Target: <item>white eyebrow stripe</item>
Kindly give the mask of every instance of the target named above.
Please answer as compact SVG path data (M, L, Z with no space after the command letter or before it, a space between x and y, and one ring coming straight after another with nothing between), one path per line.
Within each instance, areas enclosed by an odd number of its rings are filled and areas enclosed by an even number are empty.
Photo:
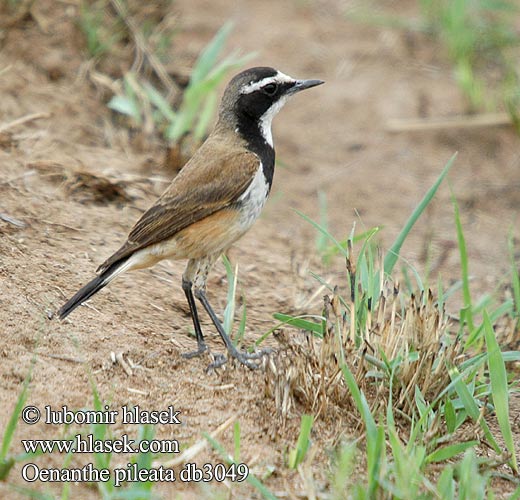
M267 77L257 82L252 82L242 88L240 91L241 94L248 94L256 91L260 89L266 85L270 83L278 83L276 84L291 83L296 80L279 71L275 76Z

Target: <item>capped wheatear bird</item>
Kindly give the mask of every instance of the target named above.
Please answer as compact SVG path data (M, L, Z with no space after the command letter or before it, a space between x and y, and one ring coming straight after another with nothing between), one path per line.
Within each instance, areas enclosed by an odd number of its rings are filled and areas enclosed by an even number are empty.
M183 355L188 358L202 354L207 350L200 324L195 298L199 300L209 315L224 343L230 356L252 369L258 366L253 360L260 358L264 352L250 354L236 349L209 303L206 294L206 279L211 268L218 257L250 228L259 215L267 199L273 179L275 159L271 129L272 119L290 97L300 91L322 84L321 80L297 80L269 67L255 67L242 72L232 79L225 90L220 106L217 124L211 134L152 207L146 211L133 228L123 246L98 268L98 276L82 288L59 309L58 316L62 319L125 271L150 267L163 259L189 259L182 279L182 285L192 316L198 347L196 351ZM227 359L220 355L211 366L221 366Z

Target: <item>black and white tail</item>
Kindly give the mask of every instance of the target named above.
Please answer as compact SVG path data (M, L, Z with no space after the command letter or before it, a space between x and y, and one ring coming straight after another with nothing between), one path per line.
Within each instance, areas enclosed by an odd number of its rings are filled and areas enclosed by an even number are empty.
M90 298L113 280L117 276L131 267L130 259L126 259L115 263L111 265L98 276L83 287L59 309L58 314L59 318L63 319L66 317L79 306Z

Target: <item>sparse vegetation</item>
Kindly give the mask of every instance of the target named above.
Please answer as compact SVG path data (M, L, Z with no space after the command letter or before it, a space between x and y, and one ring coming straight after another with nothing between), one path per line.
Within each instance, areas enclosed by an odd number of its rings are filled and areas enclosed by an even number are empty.
M412 227L431 200L454 159L452 158L437 181L414 212L384 259L370 241L375 231L369 231L355 259L352 233L346 247L315 222L309 220L321 234L326 235L346 261L348 297L340 295L336 284L326 283L331 295L326 297L321 322L276 314L275 318L307 331L314 341L295 341L288 337L284 338L285 350L277 354L268 366L271 393L282 421L292 412L297 404L317 418L345 421L345 415L355 409L363 422L361 433L365 442L364 452L352 444L342 444L334 460L341 471L354 469L353 460L366 463L366 477L346 480L333 474L333 484L346 484L353 498L484 498L490 490L490 480L503 463L509 466L509 479L514 482L518 469L515 444L512 439L508 395L517 385L506 367L520 360L520 352L502 352L490 316L496 321L513 313L513 305L508 300L489 314L485 307L477 310L470 300L467 255L460 217L455 199L455 224L459 242L464 301L456 330L444 311L448 294L440 289L441 302L417 280L417 288L409 298L400 290L393 273L400 249ZM476 459L482 446L489 447L495 455L486 459ZM432 463L443 467L436 484L429 471ZM489 417L498 419L500 431L499 436L489 427ZM336 432L340 436L346 430L338 428ZM468 480L475 473L475 483Z
M108 104L110 108L131 118L134 127L141 127L145 122L151 124L161 132L166 140L173 144L178 143L189 131L192 135L191 139L196 146L202 141L212 123L217 103L217 90L232 71L240 67L251 58L252 54L245 56L240 56L238 52L234 52L223 59L219 61L225 43L232 27L232 23L227 23L218 32L213 39L201 53L192 70L188 85L184 90L178 109L174 110L166 97L148 81L144 81L132 72L127 73L124 77L123 92L113 97Z
M292 469L296 469L304 460L311 445L311 441L310 436L313 423L313 416L304 414L301 419L300 433L295 447L290 450L288 457L288 466Z
M418 0L421 17L415 20L406 19L392 13L382 13L374 8L361 7L348 14L351 18L367 23L388 26L396 29L422 32L434 38L453 64L455 80L466 97L470 113L504 110L509 114L512 124L520 132L520 80L518 54L520 38L515 22L520 11L518 3L512 0Z
M4 430L1 449L0 450L0 481L5 481L7 478L12 467L18 462L23 462L29 459L29 456L19 455L14 456L9 452L13 441L15 431L20 419L21 414L27 399L29 386L32 374L33 366L32 366L24 381L22 389L18 397L17 401L10 418Z
M94 2L81 1L78 22L79 26L85 37L87 51L90 56L94 58L99 58L109 53L117 42L120 41L124 34L120 21L117 19L110 19L107 13L107 0L98 0Z
M454 64L456 80L468 98L473 109L494 109L498 106L504 105L516 118L518 114L518 100L520 96L520 83L515 53L520 45L520 37L516 31L513 21L519 13L519 5L513 1L493 0L489 1L479 0L445 0L439 1L421 0L420 4L427 24L427 29L436 36L445 47ZM494 65L500 74L496 82L485 76L490 65Z

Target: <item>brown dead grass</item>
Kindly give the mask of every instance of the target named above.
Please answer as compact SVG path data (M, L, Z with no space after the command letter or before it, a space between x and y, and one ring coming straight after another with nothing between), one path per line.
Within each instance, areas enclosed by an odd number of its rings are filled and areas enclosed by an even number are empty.
M425 300L412 296L401 301L396 286L390 286L388 295L382 293L377 308L373 314L374 321L368 321L364 338L355 340L355 305L350 303L348 317L340 304L339 295L325 296L324 314L326 320L326 333L321 340L310 334L291 335L287 331L277 335L282 347L267 363L268 396L274 399L278 414L283 423L293 414L296 408L328 421L341 419L341 415L354 412L355 407L341 371L340 364L343 358L355 376L358 386L370 397L368 401L373 414L385 413L389 400L389 389L388 376L384 376L378 383L373 374L378 370L382 376L385 371L385 360L403 359L394 375L393 406L401 415L411 419L415 416L415 387L417 386L428 401L434 401L451 380L445 366L460 361L461 344L448 334L448 321L444 313L438 310L431 290ZM417 360L411 361L410 353L417 353Z
M179 283L184 263L163 263L154 269L124 277L62 324L48 319L61 303L92 276L95 268L120 245L133 223L163 190L171 174L162 169L164 152L160 143L119 127L104 103L110 93L92 80L77 23L78 2L41 0L26 3L0 27L0 126L11 124L0 136L0 229L0 329L6 341L0 351L0 429L4 430L35 352L37 356L28 403L40 406L92 407L91 377L112 408L134 403L153 410L173 404L181 410L182 428L158 427L158 438L176 438L187 448L199 442L202 432L212 432L232 417L241 422L243 459L259 477L274 471L265 482L280 497L307 495L309 486L297 472L286 469L285 452L297 442L299 414L309 407L321 413L313 431L316 454L310 467L318 495L327 490L328 451L338 442L338 426L329 424L339 414L343 433L360 424L348 401L336 404L344 390L339 384L304 385L309 376L338 381L335 365L324 362L333 355L292 331L281 332L291 347L278 356L280 382L293 369L284 427L277 426L276 411L283 403L285 386L274 378L275 388L266 388L261 374L232 367L207 375L207 359L181 360L180 353L193 348L194 340L188 336L190 322ZM453 150L461 152L450 181L463 200L461 208L468 237L475 295L492 290L508 269L506 238L512 224L518 239L516 192L507 187L519 185L518 138L509 128L391 135L384 128L388 118L461 113L465 108L441 55L421 36L356 25L343 17L344 4L331 0L310 4L271 1L243 3L199 0L176 2L174 14L181 29L175 38L173 63L166 68L181 84L191 62L220 25L229 18L237 22L229 46L261 51L254 63L272 65L297 76L321 77L328 82L321 93L290 103L274 124L278 157L283 163L277 171L273 194L261 220L230 254L239 265L240 284L248 306L247 344L274 325L272 312L321 312L323 305L307 269L319 269L332 283L345 283L343 266L321 269L315 254L315 232L291 211L292 206L317 219L316 189L327 192L331 233L347 235L353 220L366 227L385 225L383 244L387 246ZM448 191L442 191L403 249L404 257L422 269L427 247L433 263L448 284L458 279L458 264ZM135 54L124 41L95 68L112 81L134 62ZM58 426L18 426L12 451L18 454L20 438L59 438L65 431ZM196 485L162 485L157 490L162 497L200 498L207 491ZM219 264L210 278L209 290L217 311L224 308L225 271ZM86 485L73 485L74 498L98 498L96 490ZM257 494L247 486L233 487L233 498L254 498ZM197 462L218 461L218 456L207 448L194 457ZM223 349L207 320L204 325L213 350ZM232 432L226 431L220 439L229 451L233 449ZM50 466L61 466L62 456L45 457ZM43 117L11 126L19 119L37 113ZM400 10L413 13L412 2L399 1ZM4 498L18 497L2 483L0 489ZM136 430L117 425L111 429L115 435ZM22 486L18 466L8 478ZM412 325L423 318L421 310L407 320ZM511 417L517 421L520 407L514 400ZM115 465L123 465L127 457L115 457ZM165 9L157 1L149 9ZM508 492L509 483L497 486Z

